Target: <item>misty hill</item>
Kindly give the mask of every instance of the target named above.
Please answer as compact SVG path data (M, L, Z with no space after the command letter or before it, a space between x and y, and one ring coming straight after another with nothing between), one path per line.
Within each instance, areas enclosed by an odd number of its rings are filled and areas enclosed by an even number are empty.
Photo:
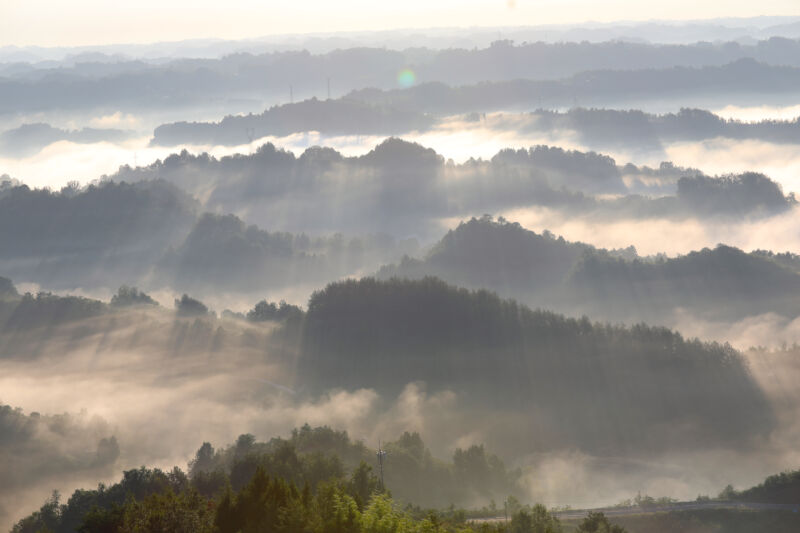
M249 482L259 465L271 475L283 477L298 484L308 483L313 489L327 478L347 477L369 473L372 484L378 481L365 465L374 463L375 451L370 449L362 442L351 439L346 432L324 427L311 428L308 424L293 430L289 438L276 437L267 442L257 442L252 435L241 435L235 443L217 451L208 443L203 444L190 464L191 481L209 497L224 490L224 480L228 478L233 488L238 490ZM418 505L441 507L454 503L463 504L479 498L490 498L494 495L520 493L520 471L508 469L500 458L486 451L483 445L473 445L464 449L457 448L448 462L435 458L418 433L405 432L396 440L382 443L382 448L388 452L385 458L385 482L397 500ZM369 495L360 494L361 505L366 504ZM292 463L299 467L294 471Z
M800 499L800 470L789 470L767 477L763 482L755 486L740 491L730 490L723 491L720 495L721 498L726 498L749 502L775 503L796 504Z
M131 132L115 129L84 128L79 130L70 130L60 129L44 123L37 123L33 124L25 124L16 128L0 133L0 155L18 158L27 157L35 154L48 145L60 141L69 141L74 143L83 144L102 142L117 142L125 140L131 136Z
M180 190L164 181L155 180L132 183L103 182L82 188L72 184L57 192L44 189L32 189L23 185L0 190L0 249L4 250L0 263L0 270L15 279L48 283L70 278L75 285L86 283L94 285L109 281L118 285L122 280L136 279L151 267L167 246L187 233L195 217L195 202Z
M712 96L717 99L736 95L757 94L761 97L791 92L800 79L800 68L768 65L749 59L741 59L722 66L654 68L638 70L592 70L559 80L516 79L457 86L449 86L443 83L424 83L405 89L382 90L369 88L351 92L347 97L378 105L390 106L397 109L445 115L485 111L573 106L577 104L584 106L630 105L630 99L640 100L686 97Z
M289 438L273 438L266 442L258 442L252 434L242 434L232 445L216 450L208 441L200 447L186 472L177 466L170 471L142 467L125 471L118 482L92 490L78 489L63 504L56 498L49 499L40 509L19 521L13 531L19 533L46 529L55 533L69 533L77 530L95 532L119 528L126 531L128 523L168 524L167 531L183 530L195 532L276 531L342 531L371 533L380 530L362 523L362 515L375 515L383 530L395 520L392 501L386 496L387 488L399 505L423 515L419 506L443 508L454 503L465 505L477 496L482 498L519 493L518 471L507 471L501 460L477 445L456 449L451 462L434 459L418 434L406 432L385 447L392 452L386 458L386 487L382 486L376 471L369 465L374 463L374 453L361 442L351 440L346 432L306 425L293 431ZM446 533L442 527L450 518L466 533L463 514L458 519L452 509L431 514L437 518L422 521L423 529L393 528L388 531ZM381 504L388 506L389 516L384 508L376 509ZM161 514L150 511L151 506L161 510ZM412 523L409 516L404 518L404 525Z
M538 110L523 115L507 114L491 117L484 122L492 129L537 132L573 131L585 143L593 147L606 148L620 148L661 151L665 143L679 141L698 141L715 138L746 139L760 140L765 142L795 144L800 143L800 123L798 119L787 121L767 120L759 122L745 122L724 119L708 111L697 109L682 109L678 112L659 115L645 113L637 110L624 110L574 108L565 112Z
M604 146L619 146L622 142L651 149L668 140L695 140L718 137L792 143L800 141L800 128L796 121L769 121L753 124L724 120L704 110L686 109L676 114L650 115L643 112L576 108L564 113L541 110L542 107L630 105L630 100L708 96L717 98L743 94L789 94L800 80L800 69L760 64L749 59L720 67L653 69L646 70L594 71L557 81L519 79L453 87L442 83L426 83L405 89L383 90L372 88L356 90L336 100L311 100L271 107L259 115L229 116L218 122L164 124L155 129L151 143L155 145L206 144L239 145L261 137L315 131L330 135L354 134L371 135L399 134L428 129L443 122L442 117L457 114L513 110L538 110L520 119L513 115L488 123L497 128L545 131L574 130L587 141L602 142Z
M585 256L572 272L568 284L589 301L588 309L627 307L626 313L631 317L640 316L649 317L658 312L665 313L677 308L688 309L717 318L735 319L771 312L794 318L800 314L796 299L800 292L800 276L795 272L785 268L773 261L743 252L736 248L720 245L713 249L705 249L672 259L658 259L654 261L627 261L597 254Z
M370 278L337 282L314 294L308 303L299 376L316 387L372 388L389 394L408 382L423 381L432 390L453 389L477 417L486 410L507 410L508 416L497 415L497 424L519 418L519 433L513 437L526 441L525 449L575 446L592 450L649 450L745 440L769 430L773 423L770 409L740 355L731 347L688 340L667 329L638 325L628 328L569 318L546 311L535 311L485 291L472 292L450 286L436 279L379 281Z
M414 253L418 247L414 241L398 241L388 235L370 235L360 238L346 238L340 234L327 237L310 237L304 234L265 231L253 226L246 226L237 216L204 214L195 224L181 245L169 250L159 262L154 283L181 289L207 290L210 285L219 289L246 292L262 289L279 289L301 284L321 284L360 271L377 268L380 264L397 259L407 253Z
M593 317L610 320L670 322L674 311L679 308L709 317L735 319L774 311L789 317L799 316L800 276L797 271L786 268L777 260L758 252L748 254L738 249L721 245L714 249L705 249L674 258L639 258L634 250L622 251L599 250L587 244L567 242L548 233L539 235L516 224L484 217L465 222L447 233L423 259L406 258L397 265L383 267L378 274L383 280L395 276L417 279L433 275L460 286L489 289L507 297L513 297L533 306L558 309L573 314L586 313Z
M628 165L620 168L612 158L592 152L582 152L539 146L524 150L502 150L490 160L469 160L462 164L450 163L431 149L390 137L364 156L347 157L329 148L312 147L298 157L267 143L252 154L214 158L207 154L193 155L184 150L143 168L121 167L112 179L128 181L164 179L205 200L205 208L214 212L241 214L242 220L274 231L363 234L365 229L401 237L413 235L426 239L437 238L441 219L536 206L549 207L569 215L589 215L606 218L766 217L795 206L792 196L784 196L779 185L763 175L749 173L720 179L707 178L697 171L663 163L658 169ZM633 191L652 190L660 196L625 195L627 179ZM615 194L614 198L597 198L591 194Z
M150 145L172 146L183 144L240 145L265 136L285 136L293 133L315 131L328 135L354 135L358 134L389 135L427 129L433 124L433 119L423 114L397 110L345 98L336 100L319 100L313 98L303 102L271 107L259 115L227 116L218 123L193 123L183 122L161 125L155 129Z
M106 311L106 306L102 302L77 296L59 296L48 293L39 293L35 296L27 293L16 302L5 302L4 307L13 309L5 322L4 327L6 331L21 330L44 326L50 326L65 322L84 319L98 316Z
M346 48L347 43L335 50L321 54L293 50L262 54L234 53L218 59L179 58L157 64L140 61L99 61L90 57L75 60L73 64L26 68L23 64L3 69L0 81L0 112L103 108L115 111L184 107L236 99L287 101L290 85L296 97L326 96L328 78L336 96L367 87L390 89L398 86L397 74L406 69L413 70L419 83L438 82L455 85L523 79L547 80L568 77L588 70L649 69L719 66L749 57L771 65L799 66L798 41L781 38L772 38L752 45L731 42L714 44L705 42L687 45L660 45L615 41L598 43L582 42L532 42L515 45L510 41L495 41L491 46L473 49L451 48L440 50L409 48L402 51L362 47ZM567 92L566 100L571 102L573 95Z
M593 246L568 242L551 234L540 235L525 229L515 223L507 223L503 218L495 222L488 217L461 222L456 229L448 231L436 245L421 259L406 257L397 265L384 266L377 275L380 279L389 279L396 276L413 279L419 279L429 276L438 277L455 285L474 288L485 288L506 296L513 296L523 301L548 307L544 302L554 302L565 276L584 255L594 250Z
M87 481L105 477L111 473L120 452L118 444L107 424L97 419L92 419L86 415L55 414L49 415L32 412L25 414L21 409L0 403L0 471L3 481L0 487L0 520L7 521L14 515L18 515L20 507L24 501L22 497L33 481L46 484L58 484L64 479L79 479Z

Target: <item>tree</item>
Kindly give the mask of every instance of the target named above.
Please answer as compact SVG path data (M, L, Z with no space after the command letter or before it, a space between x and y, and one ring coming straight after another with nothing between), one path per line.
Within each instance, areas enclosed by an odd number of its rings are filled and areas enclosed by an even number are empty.
M586 518L580 523L576 529L576 533L626 533L626 530L622 527L618 525L610 523L604 513L600 512L590 512Z
M537 504L529 511L521 510L512 516L509 533L560 533L562 529L558 518L548 512L546 508L541 504Z
M184 293L180 299L175 299L175 307L179 315L186 316L200 316L208 314L208 308L203 303L196 299L190 297Z
M363 510L368 503L373 494L377 493L379 489L379 482L376 476L372 472L372 467L361 461L358 467L353 472L349 484L349 489L359 509Z
M116 307L121 307L137 305L150 305L157 306L158 304L154 299L147 294L139 290L135 287L130 287L126 285L122 285L118 290L117 294L113 295L109 305Z
M214 512L212 503L194 491L183 492L176 494L171 490L164 493L151 495L141 502L133 500L128 502L125 506L120 533L149 533L154 532L189 533L214 533Z

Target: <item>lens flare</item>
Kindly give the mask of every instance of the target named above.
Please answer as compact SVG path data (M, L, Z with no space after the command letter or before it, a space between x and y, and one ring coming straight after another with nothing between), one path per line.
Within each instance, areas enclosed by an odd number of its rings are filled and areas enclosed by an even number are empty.
M401 87L406 88L411 86L415 83L416 79L416 75L412 70L408 69L404 69L398 73L397 78L398 83Z

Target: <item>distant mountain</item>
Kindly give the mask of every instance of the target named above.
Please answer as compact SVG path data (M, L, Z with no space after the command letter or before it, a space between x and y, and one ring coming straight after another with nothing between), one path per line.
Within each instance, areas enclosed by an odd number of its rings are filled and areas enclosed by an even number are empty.
M669 98L709 96L720 98L746 94L758 94L762 99L774 95L792 93L800 80L800 68L792 66L774 66L758 62L750 58L744 58L722 65L695 67L675 66L667 68L654 68L607 70L592 69L561 80L514 79L457 86L450 86L440 82L423 83L406 89L383 90L367 88L349 93L347 97L376 105L442 115L512 109L523 110L580 105L587 106L630 105L631 98L639 101Z
M630 70L717 67L741 60L752 59L770 65L800 66L800 45L797 40L775 37L749 45L732 42L659 45L637 42L625 42L615 37L600 43L587 42L577 34L567 34L556 43L546 43L537 38L517 37L527 41L515 46L511 40L484 39L494 41L488 46L475 47L470 43L435 50L415 45L401 51L341 41L330 52L314 54L291 45L281 51L259 54L245 53L230 49L224 57L211 59L179 58L168 60L126 60L118 56L79 56L65 63L13 64L0 69L0 113L89 109L136 111L168 108L175 109L243 100L275 102L289 100L291 85L295 98L324 97L327 93L329 79L331 89L338 96L363 88L391 89L399 86L398 74L407 69L413 72L417 83L441 82L450 86L526 79L549 80L568 78L582 72L601 70ZM769 89L775 80L769 75L764 79L739 80L735 86L750 85ZM566 88L560 101L571 102L574 97L587 98L590 92L572 93L580 85L577 81ZM625 81L621 79L615 83L616 97L623 97ZM633 77L649 76L655 83L657 76L644 72ZM720 90L731 80L718 78ZM582 42L567 42L572 37ZM33 60L23 54L19 59Z
M240 145L265 136L286 136L294 133L314 131L329 135L389 135L427 129L434 124L433 118L421 113L396 110L386 106L378 106L351 99L319 100L313 98L303 102L274 106L258 115L228 116L218 123L195 123L183 122L161 125L155 129L150 145L173 146L183 144Z
M40 123L25 124L17 128L0 133L0 155L18 158L27 157L35 154L48 145L60 141L68 141L80 144L85 144L103 142L119 142L131 137L131 132L115 129L84 128L80 130L67 130L56 128L48 124Z
M573 108L565 112L538 110L524 114L502 114L483 119L482 125L491 129L503 131L508 130L539 133L572 132L587 146L597 149L622 149L663 154L666 144L677 142L689 142L720 138L743 140L754 140L782 144L800 144L800 119L788 120L766 120L758 122L746 122L724 119L706 110L685 108L676 113L657 115L635 110Z
M238 145L263 137L315 131L328 135L394 135L427 130L443 122L443 117L462 114L475 123L481 121L481 113L504 111L508 115L482 124L489 127L541 132L575 131L586 142L602 143L602 147L616 147L623 144L632 149L657 149L662 142L722 137L784 143L800 143L800 127L797 121L769 121L750 123L725 120L707 111L696 109L683 109L678 113L654 115L635 110L625 111L590 108L614 105L630 106L631 101L709 97L717 99L746 94L764 96L790 95L800 81L800 68L765 65L748 59L721 66L696 68L676 67L665 69L590 71L560 80L516 79L455 86L439 82L430 82L404 89L382 90L374 88L359 89L334 100L311 99L272 107L257 115L228 116L218 122L170 123L156 127L151 144L165 146L188 144ZM569 106L575 108L565 112L542 110ZM526 115L508 114L509 110L531 112Z

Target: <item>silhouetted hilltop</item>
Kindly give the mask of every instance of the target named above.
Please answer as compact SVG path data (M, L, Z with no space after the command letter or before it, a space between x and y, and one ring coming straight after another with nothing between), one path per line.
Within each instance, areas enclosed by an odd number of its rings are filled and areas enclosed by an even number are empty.
M659 448L666 445L681 446L746 438L769 430L772 424L769 409L739 354L730 347L687 340L667 329L639 325L629 328L592 323L587 319L570 319L547 311L535 311L485 291L472 292L450 286L437 279L379 281L370 278L334 283L311 296L306 316L300 376L319 387L374 388L381 392L396 392L407 382L423 381L434 390L447 388L463 395L463 401L477 409L502 406L531 420L539 434L526 436L541 444L556 434L561 448L569 443L592 449Z
M353 135L358 134L387 135L427 129L433 124L433 119L423 114L396 110L386 106L378 106L352 99L324 100L314 98L301 102L272 107L259 115L227 116L218 123L195 123L183 122L161 125L155 129L151 145L171 146L182 144L241 145L266 136L286 136L294 133L314 131L329 135Z
M47 326L94 317L106 312L107 306L102 302L78 296L60 296L41 292L35 295L28 293L24 294L21 299L10 306L12 311L4 324L5 331L23 330L38 327Z
M31 189L24 185L0 192L0 246L4 251L4 257L42 256L48 254L76 254L146 242L151 245L172 235L176 226L181 227L193 220L194 201L175 187L163 181L140 181L136 183L104 182L84 187L68 186L57 192L46 189Z
M452 86L439 82L424 83L407 89L380 90L369 88L351 92L347 97L377 105L389 106L399 109L444 115L516 108L531 108L573 106L577 103L584 106L601 106L613 104L622 104L631 99L677 98L683 96L727 96L750 93L764 96L790 92L800 80L800 68L768 65L748 58L720 66L653 68L618 70L589 70L561 80L512 79L505 81L491 81L470 85Z
M786 143L800 143L800 128L797 121L768 121L749 123L723 119L701 109L683 109L678 113L654 115L635 110L584 109L591 106L630 105L630 100L747 94L773 95L791 92L800 82L800 68L764 65L751 60L742 60L728 65L717 67L605 71L593 71L558 81L520 79L455 86L433 81L404 89L381 90L374 88L359 89L335 100L309 100L272 107L259 115L229 116L218 122L164 124L155 129L151 144L173 146L184 143L237 145L270 135L284 136L294 133L316 131L330 135L352 134L371 135L400 134L426 130L443 123L451 115L472 114L480 121L479 113L514 110L534 112L520 117L513 115L488 122L492 127L541 132L575 131L586 141L614 147L624 143L640 149L655 149L662 141L703 139L719 137ZM549 111L541 108L574 107L566 112Z
M685 107L676 113L652 114L637 110L600 109L579 107L560 112L539 109L525 114L505 114L489 118L485 123L488 127L499 130L551 133L562 131L574 132L581 141L590 146L603 149L621 148L646 151L662 151L666 143L673 142L687 142L718 138L725 138L741 140L748 139L776 143L797 144L800 140L800 122L796 120L765 120L757 122L746 122L723 118L706 110Z
M733 218L773 215L796 205L792 196L784 196L778 184L761 175L749 173L717 179L666 163L655 169L631 165L619 166L612 158L592 152L580 152L542 146L519 150L502 150L490 160L471 159L460 165L447 161L432 150L395 138L388 138L362 157L345 157L330 148L311 147L298 157L267 143L252 154L215 158L207 154L193 155L185 150L142 168L121 167L113 179L131 181L162 178L204 199L206 209L213 212L240 213L245 221L275 231L321 233L330 231L361 235L365 230L401 236L414 235L428 240L438 235L441 218L468 217L478 213L494 213L521 207L547 207L572 215L588 215L604 218L674 218L723 216ZM658 197L627 193L649 192L655 192ZM613 198L598 197L594 194L614 194Z
M68 141L80 144L86 144L106 141L111 142L116 142L124 140L130 137L133 133L115 129L84 128L79 130L68 130L57 128L45 123L35 123L33 124L25 124L16 128L0 133L0 155L18 158L26 157L37 153L47 145L60 141Z
M548 234L540 235L525 229L515 223L508 223L501 219L496 222L488 217L463 222L455 229L448 232L423 259L404 258L397 266L384 266L377 275L383 279L399 276L413 279L434 276L460 286L488 289L532 303L537 301L537 297L552 299L562 285L566 273L574 266L584 253L591 251L593 247L580 243L571 243Z
M283 232L269 232L247 225L234 215L215 215L207 213L200 218L180 245L168 251L159 262L156 272L158 283L182 290L191 289L207 290L209 286L248 293L254 290L273 289L308 284L322 284L367 268L373 269L384 263L416 250L416 242L397 240L387 235L377 234L346 238L340 234L319 237Z
M0 190L0 247L3 251L0 268L13 278L58 284L60 280L71 278L73 284L91 283L96 284L110 279L114 286L127 279L137 279L150 268L166 247L185 234L194 220L195 201L174 186L161 180L132 183L103 182L82 188L74 184L56 192L45 189L31 189L24 185Z
M800 276L796 269L786 268L784 260L761 252L748 254L738 249L721 245L714 249L705 249L674 258L641 258L632 250L600 250L584 243L571 243L547 233L539 235L517 225L486 217L465 222L449 232L423 259L406 258L397 265L383 267L377 275L384 280L396 276L418 279L428 276L437 276L451 283L473 288L484 288L538 307L552 308L571 313L587 313L591 316L610 320L644 320L666 323L677 308L719 318L736 319L768 312L776 312L792 317L800 315Z
M600 311L605 305L611 308L627 307L628 317L640 316L649 317L658 312L666 314L677 308L692 310L712 316L734 319L771 312L793 317L800 315L800 307L797 298L800 293L800 275L776 262L754 254L748 254L736 248L719 245L713 249L705 249L671 259L639 260L628 261L601 254L585 255L571 273L566 285L591 304L587 308Z

